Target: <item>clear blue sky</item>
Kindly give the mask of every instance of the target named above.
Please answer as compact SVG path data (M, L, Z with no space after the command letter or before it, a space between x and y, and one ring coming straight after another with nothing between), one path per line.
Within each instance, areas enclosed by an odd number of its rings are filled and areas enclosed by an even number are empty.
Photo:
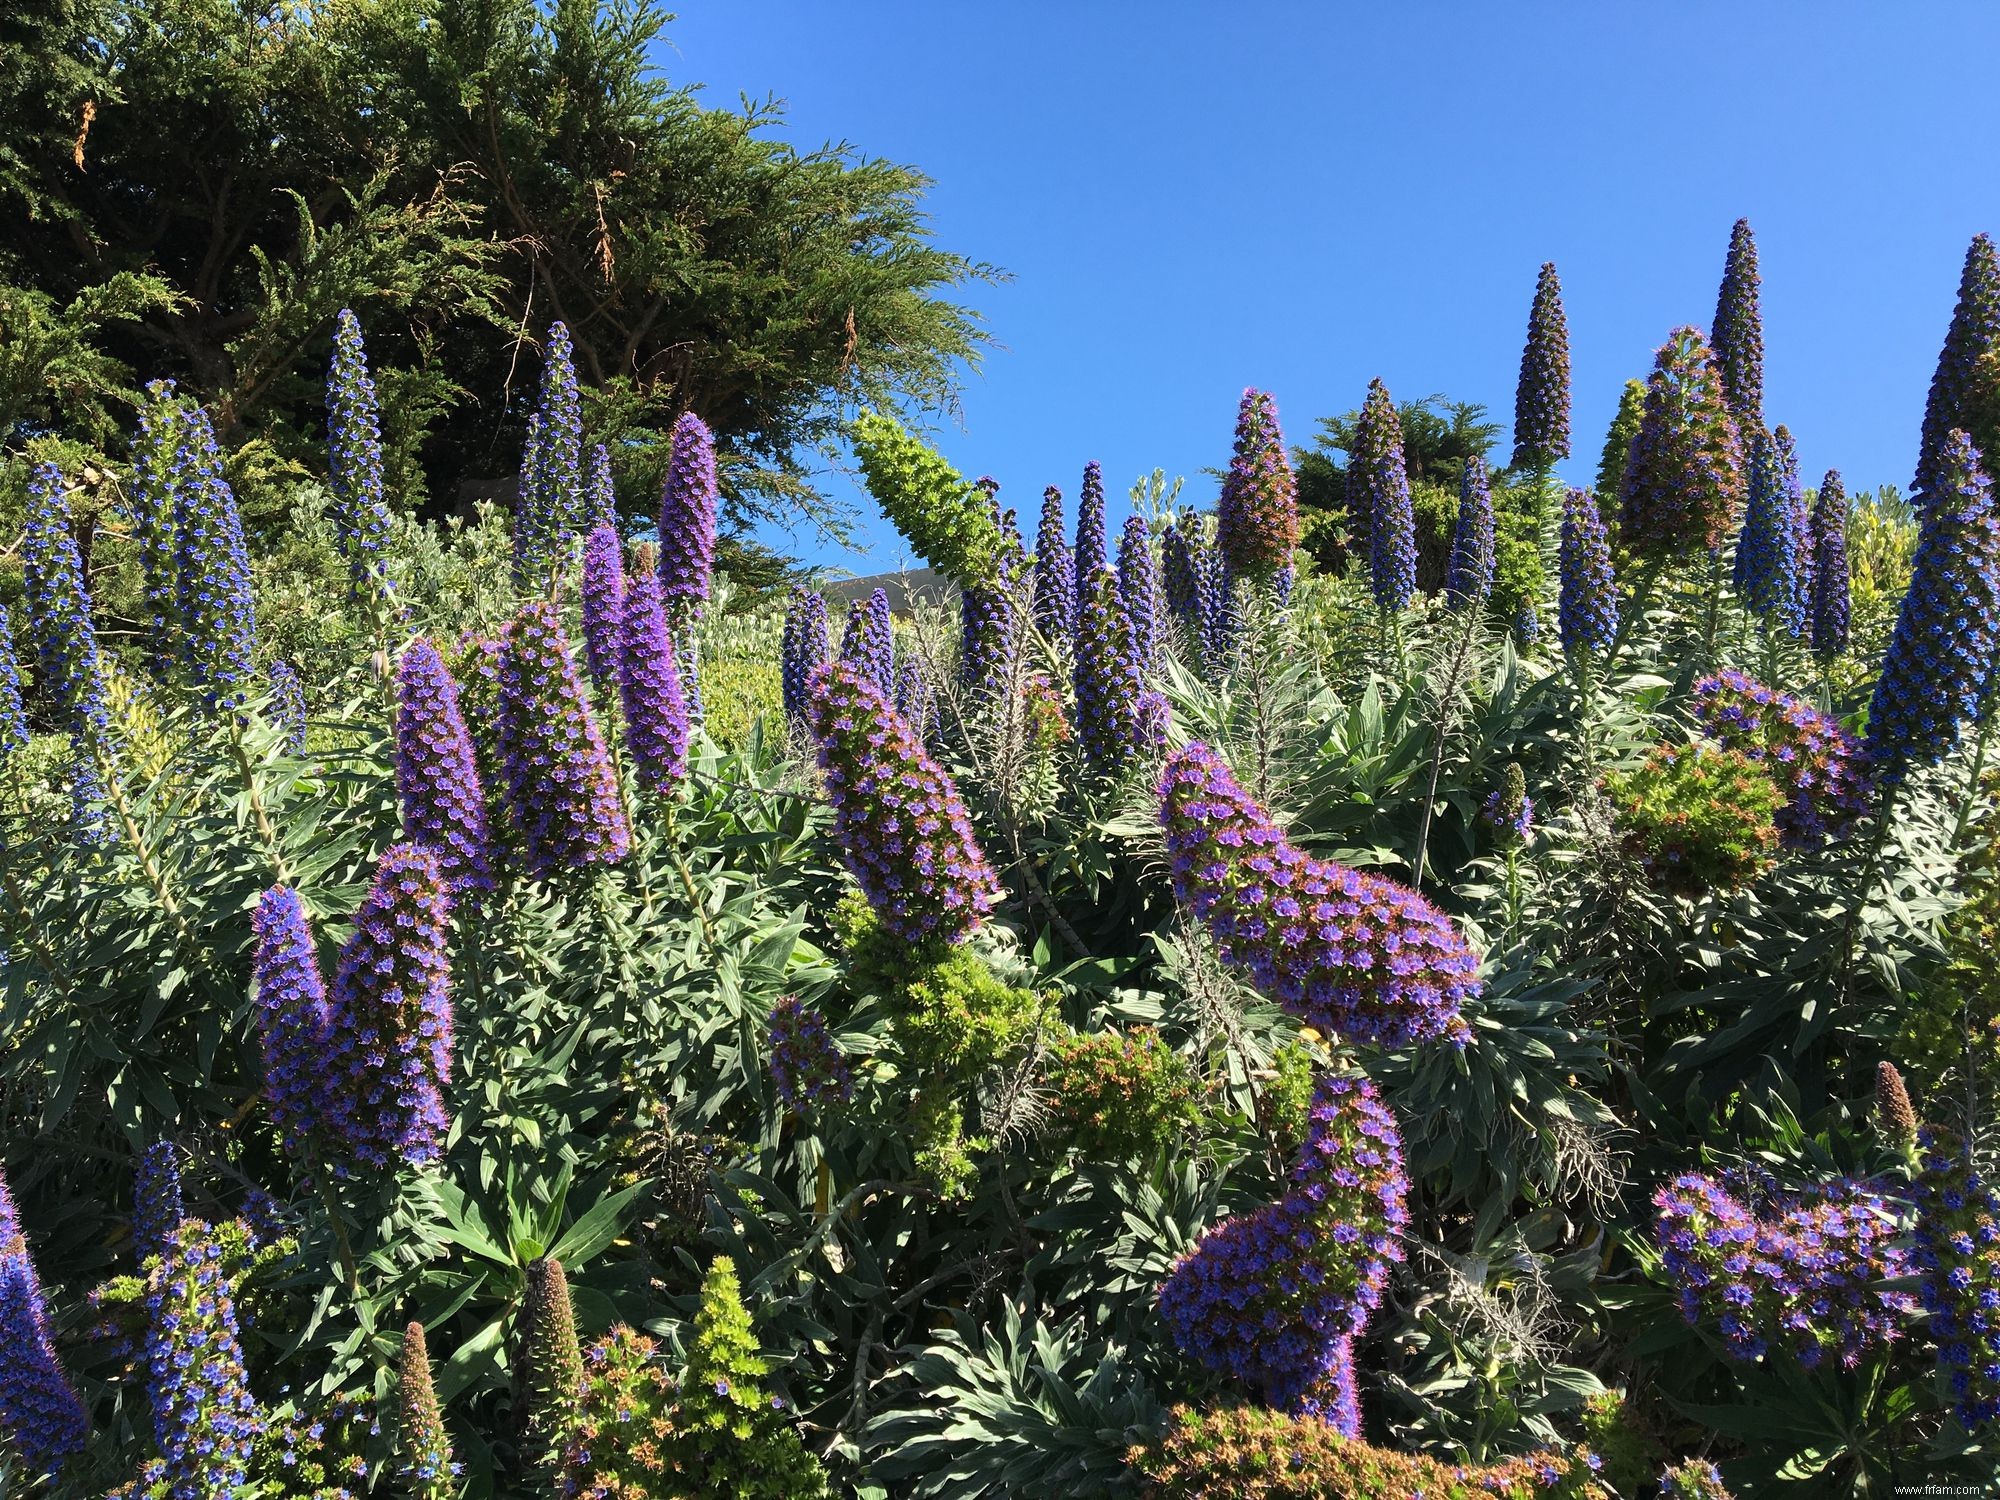
M1993 79L2000 53L2000 4L1719 3L1091 4L683 0L660 65L722 106L744 92L787 100L783 135L803 148L838 139L928 172L937 241L1011 272L1009 284L968 289L999 344L965 389L962 422L934 434L967 476L991 472L1031 529L1043 485L1059 483L1071 501L1085 460L1102 461L1117 521L1128 482L1159 465L1210 499L1243 386L1273 390L1290 440L1308 440L1317 417L1355 407L1375 375L1402 401L1435 392L1486 403L1511 428L1513 388L1537 266L1555 260L1563 280L1574 358L1574 482L1588 482L1619 391L1676 323L1708 324L1732 221L1751 219L1762 258L1768 416L1794 429L1809 476L1838 466L1852 488L1908 484L1925 393L1970 236L2000 229ZM834 475L832 491L859 503L866 557L824 547L811 534L769 537L797 555L862 572L902 565L904 548L854 483Z

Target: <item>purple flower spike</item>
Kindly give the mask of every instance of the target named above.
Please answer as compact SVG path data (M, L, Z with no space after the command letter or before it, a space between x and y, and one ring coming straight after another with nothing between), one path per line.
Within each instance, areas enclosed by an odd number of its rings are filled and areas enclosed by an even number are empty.
M4 1173L0 1173L0 1431L10 1435L32 1472L53 1472L84 1446L88 1430L87 1414L54 1351L46 1301Z
M1741 440L1707 342L1696 328L1675 329L1658 352L1646 386L1640 425L1629 446L1620 486L1620 546L1643 558L1673 561L1696 549L1715 551L1722 543L1743 499L1745 477Z
M249 1387L236 1308L236 1279L211 1226L194 1219L183 1221L149 1280L146 1301L149 1318L146 1352L155 1439L162 1459L158 1475L170 1500L197 1500L233 1493L248 1483L255 1440L263 1433L265 1421Z
M1734 560L1733 583L1753 611L1796 638L1803 635L1806 626L1805 609L1810 597L1810 540L1789 432L1781 426L1774 435L1756 429L1752 442L1747 505Z
M1161 551L1161 582L1166 605L1184 630L1195 631L1196 625L1198 588L1197 559L1205 549L1199 517L1192 511L1182 511L1163 535Z
M1553 262L1540 267L1517 384L1512 467L1519 470L1545 471L1570 455L1570 423L1571 409L1569 341L1559 279Z
M1415 519L1398 414L1384 382L1372 380L1355 428L1348 472L1350 506L1369 535L1370 574L1375 602L1382 611L1397 611L1407 606L1416 588Z
M784 710L789 721L803 725L807 716L809 690L813 675L824 665L830 654L830 633L825 597L807 585L794 585L788 605L781 648L781 672Z
M4 606L0 604L0 757L27 748L29 735L23 703L21 684L14 650L11 620Z
M140 1262L165 1253L185 1214L178 1149L171 1141L155 1141L141 1156L134 1181L134 1199L131 1228L135 1254Z
M20 547L31 637L36 647L42 691L58 711L62 727L94 744L102 740L109 726L101 661L92 615L93 606L74 536L60 471L44 462L33 469L28 486L28 513Z
M1295 480L1284 446L1274 399L1266 392L1248 388L1242 396L1236 425L1233 455L1223 480L1216 512L1216 545L1233 575L1262 583L1288 565L1301 534Z
M556 609L545 601L524 605L506 628L500 687L500 735L512 826L519 835L528 872L538 878L559 870L617 863L630 851L630 832L603 735L586 701Z
M825 1018L817 1009L803 1004L793 995L780 1000L769 1016L770 1072L780 1098L787 1108L803 1113L829 1103L845 1103L852 1097L853 1083L846 1059L827 1029Z
M1558 625L1564 651L1589 656L1608 651L1617 635L1620 604L1605 527L1595 499L1586 491L1573 488L1567 491L1560 531Z
M1785 801L1775 817L1785 848L1814 849L1845 834L1868 810L1875 792L1858 740L1839 723L1805 702L1732 669L1698 680L1693 691L1695 710L1704 730L1726 748L1739 750L1767 768Z
M1850 567L1846 542L1849 506L1840 473L1830 469L1823 479L1812 508L1810 521L1814 562L1811 581L1810 624L1812 649L1824 660L1830 661L1847 649L1851 622Z
M338 1084L327 1064L331 1024L326 992L309 923L297 892L279 885L266 891L254 914L253 990L264 1074L264 1096L275 1125L283 1135L287 1151L297 1159L308 1155L314 1128L337 1117Z
M1900 781L1909 767L1935 766L1957 745L1963 726L1976 718L1984 704L2000 634L2000 517L1995 514L1991 485L1981 469L1980 456L1965 433L1955 430L1946 442L1921 527L1909 585L1874 689L1867 725L1867 752L1885 782Z
M663 492L659 525L660 549L659 568L664 598L669 610L677 614L697 610L709 599L716 544L718 485L713 436L707 425L691 411L679 417L672 431L670 467Z
M1130 765L1138 751L1155 742L1164 725L1164 699L1155 705L1145 683L1135 631L1120 598L1117 576L1106 566L1086 582L1080 601L1074 666L1077 734L1091 769L1107 776L1117 776Z
M1447 571L1446 590L1452 602L1461 606L1483 604L1491 594L1496 570L1495 523L1485 460L1475 455L1466 460L1461 476L1459 512Z
M306 754L308 729L306 706L303 687L294 668L284 660L273 660L266 671L266 712L271 723L283 731L283 743L287 754L297 757Z
M615 689L618 678L618 646L626 589L621 542L613 526L601 523L586 539L582 562L582 616L586 661L592 680L606 697Z
M1076 571L1065 537L1062 490L1054 486L1045 488L1034 557L1034 609L1037 626L1051 639L1067 639L1074 630L1076 602Z
M819 674L812 700L813 724L843 858L885 928L909 943L956 942L970 933L1001 896L999 881L978 844L955 783L934 760L864 667L836 660Z
M1917 1207L1911 1264L1922 1275L1921 1304L1959 1422L1970 1432L2000 1420L2000 1195L1979 1169L1966 1143L1949 1133L1926 1128L1918 1132L1919 1170L1910 1190Z
M592 449L588 504L585 523L591 532L606 524L617 532L619 518L609 448L603 444L595 444Z
M1118 587L1121 603L1131 623L1139 665L1144 672L1151 672L1158 662L1165 625L1159 580L1148 529L1143 518L1135 515L1127 519L1122 532L1118 558Z
M936 702L929 678L919 658L910 655L899 661L896 670L894 705L921 741L929 742L936 715Z
M1079 606L1091 577L1109 562L1104 492L1100 466L1095 460L1086 464L1079 497L1073 558L1073 578Z
M886 591L877 587L865 602L858 598L852 601L841 645L841 659L858 663L867 669L886 695L893 696L895 681L895 652L891 609Z
M1717 1327L1732 1358L1757 1360L1776 1347L1787 1349L1805 1368L1814 1368L1832 1353L1844 1368L1853 1368L1867 1351L1898 1338L1900 1319L1915 1309L1912 1299L1881 1284L1909 1273L1907 1254L1896 1242L1897 1229L1892 1204L1859 1181L1839 1180L1803 1194L1776 1197L1754 1212L1711 1178L1687 1173L1656 1193L1656 1238L1667 1274L1679 1285L1682 1316L1691 1324Z
M582 412L571 337L565 324L558 320L550 326L537 411L532 421L523 462L523 481L516 512L515 575L518 586L540 589L554 568L567 564L576 537L585 529L588 508L585 493Z
M329 1126L353 1169L387 1171L402 1162L421 1164L439 1157L450 1122L442 1096L450 1078L453 1050L447 934L451 901L434 854L424 847L406 844L390 848L379 861L374 883L355 918L355 931L341 951L329 1011L329 1045L321 1066L338 1079Z
M327 384L329 480L337 503L332 508L340 549L349 566L351 591L357 596L378 573L389 538L390 520L386 504L376 388L371 378L360 323L352 311L343 308L337 316L333 358Z
M1945 479L1944 452L1953 430L1982 435L1990 447L1994 416L1992 383L2000 371L2000 256L1990 235L1981 233L1972 240L1964 261L1956 306L1938 360L1923 416L1919 456L1911 500L1920 508L1929 505Z
M1364 1074L1323 1076L1311 1106L1308 1137L1291 1171L1287 1191L1278 1201L1215 1226L1178 1262L1160 1292L1160 1313L1178 1347L1214 1371L1247 1383L1274 1407L1322 1416L1350 1439L1360 1433L1351 1346L1381 1301L1392 1264L1405 1258L1400 1238L1408 1219L1401 1139L1393 1116Z
M1460 1007L1479 993L1478 959L1451 920L1420 894L1396 882L1313 857L1294 847L1213 750L1198 742L1179 749L1168 760L1160 782L1161 812L1177 901L1208 925L1225 961L1246 972L1258 988L1314 1027L1357 1043L1394 1047L1443 1038L1462 1044L1470 1035Z
M636 575L626 600L621 647L621 686L627 741L640 787L648 792L664 794L674 789L686 775L690 722L657 573L649 571Z
M251 574L239 509L222 467L221 455L205 408L190 409L184 427L183 481L177 491L174 523L178 579L177 608L181 633L181 655L188 682L209 708L240 705L252 675L255 629Z
M1747 219L1739 219L1733 227L1711 335L1715 363L1731 413L1742 432L1750 433L1763 428L1763 342L1760 305L1760 279L1755 239Z
M397 720L397 779L406 836L434 851L450 891L493 888L487 809L471 737L460 709L458 687L432 642L421 637L406 649L400 665Z

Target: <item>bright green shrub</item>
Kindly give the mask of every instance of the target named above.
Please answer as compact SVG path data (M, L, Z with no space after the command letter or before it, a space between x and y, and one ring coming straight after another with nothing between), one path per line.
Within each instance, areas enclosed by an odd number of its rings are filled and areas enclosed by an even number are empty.
M573 1437L564 1457L561 1494L574 1500L706 1500L723 1495L743 1500L818 1500L830 1493L825 1471L800 1440L785 1404L762 1386L769 1368L760 1355L730 1257L716 1257L704 1279L685 1372L677 1382L659 1365L653 1341L622 1325L587 1351Z
M1329 1423L1246 1406L1201 1412L1177 1407L1167 1434L1131 1450L1130 1461L1145 1481L1144 1494L1155 1500L1433 1500L1610 1500L1609 1492L1594 1481L1588 1454L1537 1454L1487 1466L1445 1464L1422 1454L1406 1453L1340 1437Z
M1607 778L1606 785L1629 851L1639 860L1659 890L1697 897L1711 890L1734 890L1750 882L1772 861L1779 839L1774 819L1781 797L1767 770L1741 752L1697 743L1659 745L1635 771Z
M1177 1140L1186 1140L1199 1121L1198 1089L1186 1062L1149 1027L1126 1033L1112 1031L1062 1036L1052 1047L1044 1077L1058 1133L1094 1160L1148 1156Z

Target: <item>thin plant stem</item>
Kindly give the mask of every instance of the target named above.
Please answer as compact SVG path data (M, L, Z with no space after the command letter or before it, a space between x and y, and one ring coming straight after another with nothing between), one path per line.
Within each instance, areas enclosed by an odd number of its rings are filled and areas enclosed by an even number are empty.
M1433 820L1442 767L1456 715L1457 697L1476 634L1480 607L1476 601L1467 600L1462 607L1464 622L1448 663L1440 700L1426 793L1423 801L1419 830L1410 856L1411 882L1420 888L1427 859L1428 836Z
M244 741L241 720L233 720L228 738L232 756L240 772L248 800L276 880L280 884L288 883L289 878L280 840L262 798Z
M666 817L666 840L669 852L684 892L702 928L706 948L712 961L720 962L720 944L716 930L697 889L682 849L674 803L670 800L665 803Z

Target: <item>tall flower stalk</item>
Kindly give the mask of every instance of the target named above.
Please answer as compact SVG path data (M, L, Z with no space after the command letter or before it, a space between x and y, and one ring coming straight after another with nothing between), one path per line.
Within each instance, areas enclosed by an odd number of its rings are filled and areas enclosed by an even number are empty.
M396 734L396 775L406 837L433 850L448 886L454 893L493 887L486 799L470 734L460 708L458 687L431 640L420 638L405 650L400 664Z
M1267 393L1251 388L1243 393L1237 419L1233 454L1223 479L1216 512L1216 545L1234 576L1264 584L1289 565L1300 536L1296 483L1285 449L1274 399Z
M1034 611L1037 627L1051 640L1067 640L1074 630L1077 597L1075 566L1066 540L1062 490L1052 485L1044 490L1033 563Z
M83 1448L89 1427L84 1406L55 1354L46 1299L23 1233L17 1210L4 1174L0 1172L0 1435L10 1437L34 1474L58 1471L66 1459Z
M1755 238L1747 219L1738 219L1733 227L1710 338L1716 367L1728 407L1741 432L1754 432L1763 428L1763 339L1760 302L1760 278Z
M1355 428L1347 478L1350 510L1368 534L1371 587L1377 608L1387 617L1405 609L1416 589L1415 518L1405 464L1399 416L1385 384L1378 378L1371 382Z
M835 661L821 672L812 710L825 786L835 814L835 835L847 865L885 928L908 943L956 942L971 932L1002 895L997 878L978 843L955 783L930 755L866 669L850 661Z
M626 588L622 545L614 526L600 523L585 540L582 561L582 616L586 663L599 693L607 699L615 692L618 679L618 646Z
M339 547L349 569L351 596L360 597L369 587L380 587L391 522L386 504L377 392L370 373L360 324L353 311L343 308L337 316L333 354L327 385L329 479L335 502L332 511Z
M1444 1038L1461 1043L1470 1035L1460 1007L1479 992L1478 958L1452 921L1412 888L1307 854L1293 845L1214 751L1197 741L1170 755L1159 783L1160 811L1176 900L1209 928L1225 961L1246 972L1260 990L1315 1028L1363 1044L1392 1047Z
M803 727L808 714L810 686L813 676L830 656L830 633L825 597L815 588L802 584L793 586L786 613L781 648L781 682L783 706L789 722Z
M1972 240L1964 261L1956 306L1940 353L1926 403L1912 499L1920 508L1930 504L1936 492L1951 480L1945 455L1953 430L1964 431L1977 445L2000 446L2000 433L1990 425L2000 421L2000 331L2000 256L1990 235L1981 233ZM1982 452L1982 458L1991 463L1993 455Z
M667 794L677 787L686 774L691 729L657 572L648 570L635 577L625 602L619 652L621 690L627 742L640 788L653 794Z
M443 1096L451 1075L454 1039L447 932L451 902L435 856L422 846L402 845L389 849L379 861L373 885L355 917L355 931L341 951L328 1009L329 1044L323 1066L339 1080L329 1099L331 1129L341 1146L345 1169L378 1172L437 1159L450 1123Z
M602 732L586 700L557 611L545 601L524 605L507 627L500 676L500 735L511 826L520 839L526 868L533 877L619 862L630 852L630 831Z
M1569 339L1559 279L1553 262L1540 267L1517 383L1512 468L1536 474L1539 487L1554 464L1570 456L1570 422L1571 408Z

